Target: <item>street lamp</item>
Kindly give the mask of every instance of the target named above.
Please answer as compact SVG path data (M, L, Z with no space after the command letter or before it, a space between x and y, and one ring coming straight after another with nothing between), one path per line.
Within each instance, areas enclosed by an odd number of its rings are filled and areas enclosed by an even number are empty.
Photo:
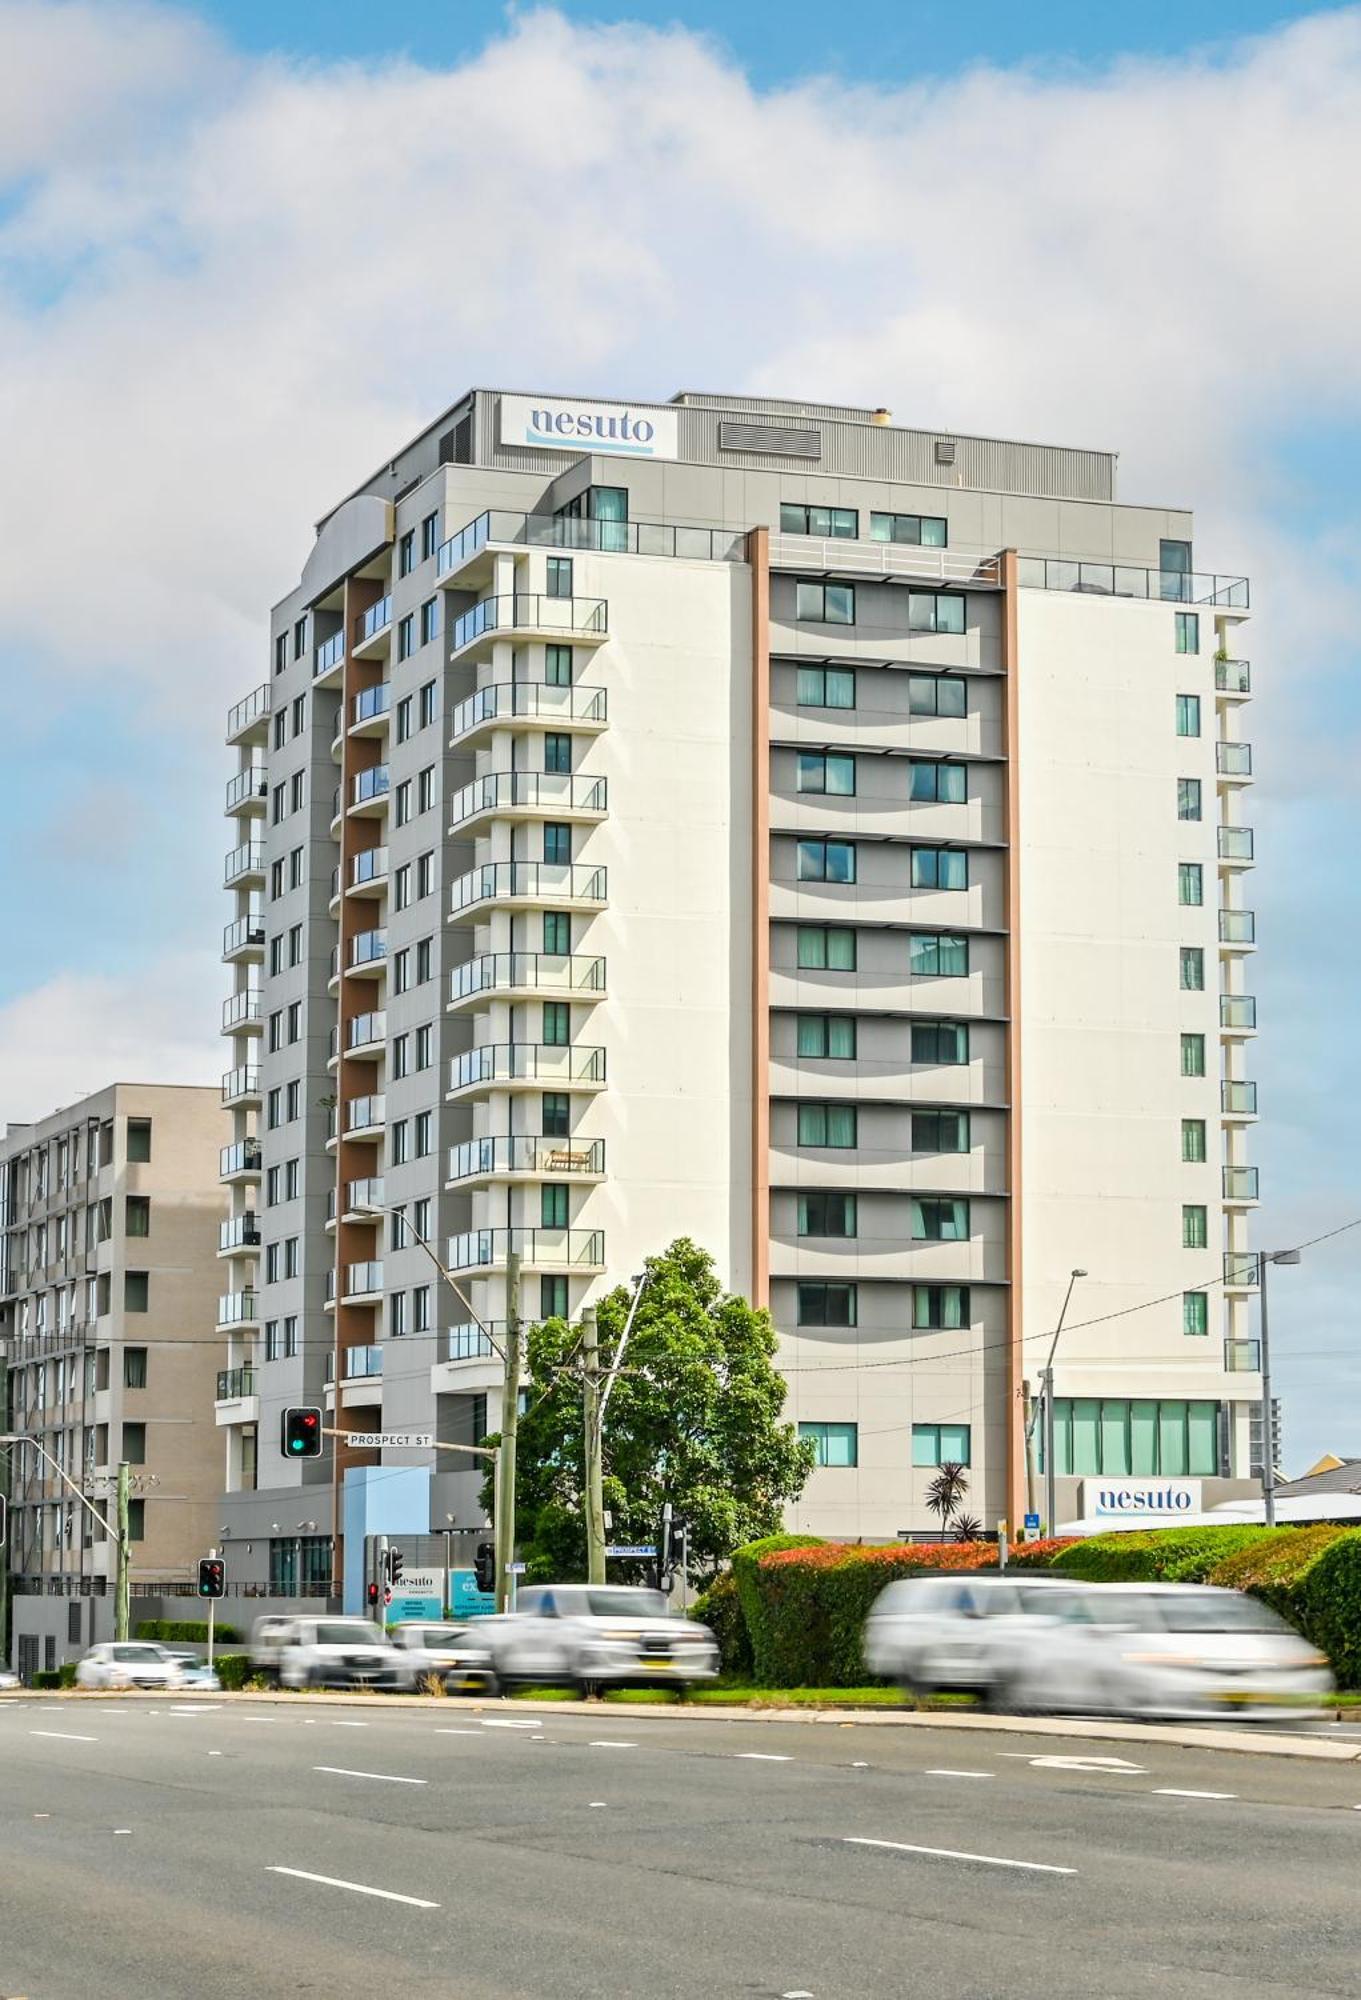
M1299 1265L1302 1257L1298 1249L1289 1249L1273 1253L1258 1252L1260 1363L1262 1387L1261 1416L1261 1470L1265 1526L1276 1526L1275 1497L1275 1470L1272 1431L1272 1407L1267 1286L1267 1268L1268 1264Z
M1069 1281L1041 1379L1041 1392L1044 1417L1044 1459L1046 1503L1045 1532L1052 1535L1054 1531L1056 1507L1054 1447L1053 1366L1056 1351L1076 1281L1089 1275L1085 1269L1075 1268L1070 1271ZM1026 1435L1027 1470L1033 1468L1033 1437L1041 1406L1038 1400L1031 1412Z

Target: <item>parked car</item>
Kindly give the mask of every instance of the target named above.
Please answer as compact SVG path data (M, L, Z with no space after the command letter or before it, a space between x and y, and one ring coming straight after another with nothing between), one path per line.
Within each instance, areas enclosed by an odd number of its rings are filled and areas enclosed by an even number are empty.
M1027 1614L998 1627L994 1687L998 1704L1011 1708L1194 1719L1216 1717L1279 1721L1314 1713L1334 1686L1326 1658L1265 1605L1237 1591L1189 1584L1109 1584L1055 1589L1031 1597Z
M861 1644L869 1671L899 1685L906 1694L919 1695L938 1691L967 1692L989 1697L997 1671L999 1622L1022 1618L1045 1592L1061 1586L1061 1579L1027 1578L1023 1581L1001 1572L927 1576L896 1580L882 1591L871 1609Z
M280 1684L288 1688L364 1687L396 1691L404 1686L407 1672L402 1656L377 1627L364 1618L320 1616L301 1617L285 1621L285 1630L268 1633L262 1649L271 1653Z
M672 1613L662 1592L634 1586L572 1584L531 1587L521 1590L516 1613L484 1621L493 1667L500 1686L537 1683L564 1684L582 1689L595 1685L654 1687L693 1684L717 1677L719 1659L717 1643L708 1628Z
M185 1683L181 1664L164 1646L153 1642L105 1642L90 1648L76 1667L76 1685L85 1688L129 1688L162 1689L180 1687Z
M206 1660L190 1648L170 1647L168 1651L180 1663L185 1686L203 1692L216 1692L221 1690L222 1684L215 1669L209 1666Z
M489 1636L479 1630L488 1620L476 1619L463 1623L442 1623L431 1621L403 1621L389 1628L389 1636L402 1657L407 1688L419 1690L425 1682L434 1679L449 1692L462 1692L495 1684Z

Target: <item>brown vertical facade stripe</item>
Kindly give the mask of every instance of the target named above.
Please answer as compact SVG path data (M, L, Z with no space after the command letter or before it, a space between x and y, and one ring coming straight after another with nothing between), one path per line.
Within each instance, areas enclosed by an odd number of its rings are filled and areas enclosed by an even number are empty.
M769 1306L770 1156L770 926L769 903L770 855L770 581L768 528L756 527L747 537L752 591L752 783L751 859L752 867L751 1179L752 1189L751 1302L758 1307Z
M1001 557L1002 605L1001 647L1004 682L1003 728L1006 843L1005 900L1008 1130L1007 1291L1006 1457L1005 1516L1013 1533L1020 1527L1026 1504L1024 1369L1023 1221L1020 926L1020 867L1018 558L1016 550L1003 550Z

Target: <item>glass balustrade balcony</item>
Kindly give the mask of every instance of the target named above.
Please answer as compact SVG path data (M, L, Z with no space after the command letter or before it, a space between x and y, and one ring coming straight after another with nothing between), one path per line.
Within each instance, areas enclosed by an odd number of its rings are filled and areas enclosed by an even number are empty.
M533 681L504 682L487 685L456 705L451 715L450 742L456 746L479 731L520 721L529 724L541 723L557 731L597 733L607 727L608 699L605 688L576 685L562 686Z
M1191 605L1208 605L1246 611L1249 607L1249 584L1246 578L1108 564L1062 558L1020 556L1018 563L1018 581L1022 587L1141 599Z
M258 1218L254 1211L246 1211L241 1214L230 1218L219 1225L219 1252L254 1249L259 1246L261 1240Z
M228 744L238 742L253 734L263 737L270 712L271 692L269 684L262 684L228 710L226 732Z
M220 1297L218 1303L217 1325L219 1329L240 1325L255 1324L259 1322L259 1296L254 1290L227 1293Z
M1227 1032L1255 1032L1257 1026L1256 1005L1255 997L1225 994L1220 996L1220 1029Z
M1261 1363L1259 1339L1254 1338L1244 1339L1225 1339L1223 1348L1225 1373L1259 1373Z
M1216 660L1214 669L1215 691L1229 695L1249 696L1251 692L1251 673L1250 662L1243 660Z
M1226 1166L1222 1169L1223 1185L1223 1200L1228 1203L1253 1203L1259 1200L1259 1170L1254 1166Z
M313 670L315 679L336 672L342 665L345 655L345 641L343 631L337 631L315 649Z
M392 599L390 594L386 594L355 619L353 627L355 648L358 650L377 638L390 627L392 619Z
M223 1004L222 1015L222 1032L227 1033L259 1027L261 1023L261 1002L259 990L250 986L230 995Z
M224 863L224 887L231 887L252 877L263 880L265 872L265 851L262 844L246 843L237 847L226 856Z
M259 1394L257 1370L251 1366L242 1366L217 1372L216 1400L220 1402L245 1399Z
M565 639L574 644L599 643L608 637L608 608L605 600L528 593L484 598L454 621L450 654L455 655L482 638L499 633L529 637L542 634L554 639Z
M220 1179L227 1180L246 1177L259 1178L262 1164L262 1152L259 1140L252 1137L237 1142L222 1149L220 1153Z
M354 808L379 805L385 798L389 790L389 771L387 766L380 764L358 773L352 778L351 803Z
M1215 747L1216 771L1219 776L1228 779L1249 779L1252 774L1252 751L1251 744L1222 741L1217 741Z
M468 910L482 904L533 905L597 909L607 901L607 869L571 863L499 862L485 864L458 878L450 888L450 916L456 918Z
M368 1261L349 1265L345 1268L343 1292L342 1296L347 1299L359 1298L381 1293L383 1289L383 1263L375 1261Z
M390 683L384 681L375 686L358 692L351 700L351 727L358 727L368 723L379 721L388 715L390 706Z
M386 1041L386 1014L384 1010L377 1010L353 1017L348 1025L347 1049L351 1053L381 1045Z
M454 1092L521 1083L553 1089L599 1089L606 1081L606 1051L602 1046L515 1043L483 1045L451 1057L449 1087Z
M499 1342L504 1339L505 1321L494 1321L486 1329L478 1323L465 1322L450 1327L446 1332L444 1358L449 1361L466 1361L491 1357L496 1353L491 1336Z
M224 1105L239 1103L248 1099L259 1099L261 1086L259 1069L252 1066L239 1066L223 1075L221 1082L221 1100Z
M356 935L350 942L350 967L354 970L365 968L378 969L387 958L387 932L381 928Z
M580 774L509 771L489 774L460 789L450 802L450 831L458 829L476 819L491 815L577 819L594 823L604 818L607 810L607 779Z
M603 1138L547 1138L537 1135L482 1136L453 1146L449 1153L448 1176L451 1181L506 1178L597 1179L604 1174L605 1154Z
M493 993L513 997L543 994L589 1003L603 998L606 990L606 962L603 957L512 952L480 955L452 969L450 984L450 1007L459 1007L475 1002L481 995Z
M602 520L494 509L483 513L442 544L437 553L437 573L440 578L452 578L491 547L538 547L569 551L637 554L686 560L745 562L748 540L744 530L699 528L651 522Z
M1230 1251L1223 1254L1223 1281L1226 1288L1237 1290L1256 1289L1259 1282L1259 1264L1256 1252Z
M250 912L224 928L222 957L228 961L262 959L265 945L265 923L262 913Z
M1217 850L1220 861L1229 864L1247 864L1252 862L1254 857L1254 842L1253 829L1247 827L1222 825L1217 828Z
M229 814L263 812L267 804L268 794L268 772L265 764L253 763L242 768L227 784L225 798L225 812Z
M1255 913L1247 910L1221 908L1218 913L1218 931L1220 943L1224 945L1248 947L1255 944Z
M375 846L353 856L350 865L350 889L357 891L368 889L376 892L387 880L389 872L389 849L385 846Z
M510 1227L473 1230L453 1236L448 1244L448 1264L454 1271L500 1267L511 1250L520 1255L523 1267L533 1270L555 1270L596 1271L604 1269L604 1231L572 1228L555 1229Z
M1255 1081L1226 1079L1221 1082L1221 1111L1227 1117L1256 1117L1258 1110L1258 1087Z
M373 1210L381 1210L385 1204L384 1179L380 1175L349 1181L345 1187L345 1209L347 1214L361 1214Z
M356 1137L363 1134L380 1132L386 1122L385 1097L381 1095L371 1095L349 1100L345 1107L346 1114L345 1129L347 1136Z

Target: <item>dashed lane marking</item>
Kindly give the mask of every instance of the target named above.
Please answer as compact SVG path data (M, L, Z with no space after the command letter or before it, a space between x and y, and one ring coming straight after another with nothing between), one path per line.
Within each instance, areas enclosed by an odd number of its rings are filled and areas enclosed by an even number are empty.
M423 1786L428 1782L424 1779L390 1774L382 1774L355 1770L338 1767L316 1766L313 1771L321 1773L375 1781L388 1782L419 1786Z
M973 1853L864 1837L843 1837L844 1844L897 1851L937 1858L946 1858L1028 1872L1039 1872L1063 1876L1075 1876L1078 1871L1072 1868Z
M341 1889L425 1910L439 1909L437 1902L354 1882L341 1878L334 1878L286 1866L271 1866L267 1872Z

